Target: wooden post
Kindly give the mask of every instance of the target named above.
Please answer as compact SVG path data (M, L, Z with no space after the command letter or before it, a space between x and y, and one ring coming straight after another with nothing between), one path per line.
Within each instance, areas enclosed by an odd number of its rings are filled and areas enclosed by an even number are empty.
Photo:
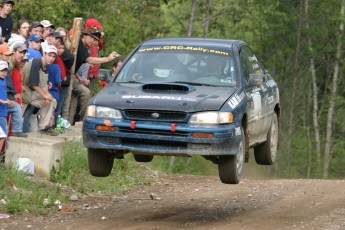
M82 23L83 19L81 18L74 18L73 27L73 31L71 44L70 51L73 54L74 58L74 63L71 69L71 75L70 84L67 90L67 93L65 98L63 107L62 112L62 117L65 119L69 120L69 114L70 104L72 93L74 76L75 72L75 67L77 55L79 41L80 39L80 34L82 26Z

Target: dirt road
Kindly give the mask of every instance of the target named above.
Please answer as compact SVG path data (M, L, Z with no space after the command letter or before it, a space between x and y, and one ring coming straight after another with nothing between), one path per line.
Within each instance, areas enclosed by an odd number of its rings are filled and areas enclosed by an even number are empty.
M8 219L0 219L0 229L129 229L225 229L341 229L345 229L345 180L269 180L243 179L239 185L226 185L221 183L217 177L209 177L182 175L160 175L155 177L152 186L146 186L138 187L119 197L111 196L88 196L66 206L65 210L52 217L12 216Z

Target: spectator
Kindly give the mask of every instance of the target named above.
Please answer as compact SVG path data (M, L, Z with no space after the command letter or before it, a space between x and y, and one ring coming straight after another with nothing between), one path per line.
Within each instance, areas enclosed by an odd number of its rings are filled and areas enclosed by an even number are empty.
M94 87L95 83L98 76L98 73L100 66L99 64L91 64L89 68L87 79L90 81L89 88L92 94ZM97 43L96 41L93 46L89 49L90 55L92 57L98 57L99 55L99 51L102 50L103 46L103 40L104 32L101 32L101 35ZM85 25L84 29L90 28L91 29L95 30L99 30L103 28L103 27L99 22L99 21L94 18L90 18L85 21Z
M43 20L39 23L43 26L43 31L42 35L43 39L46 39L46 37L52 34L54 29L55 29L55 26L52 24L51 24L49 20Z
M7 109L7 105L9 104L13 104L14 102L9 100L7 97L6 90L6 82L5 78L8 72L8 66L7 62L0 60L0 126L2 133L1 131L0 147L2 147L5 139L7 136L7 125L6 118L8 113Z
M27 49L25 44L18 42L14 44L13 50L13 54L10 58L9 61L9 71L11 75L12 82L16 92L14 96L14 98L19 105L21 105L22 87L22 76L20 72L20 66L26 55Z
M52 45L56 47L57 49L58 44L60 44L63 40L63 38L59 32L54 32L50 35L48 35L43 43L41 43L42 50L44 50L48 45Z
M123 59L119 58L116 58L112 66L112 75L114 78L115 74L123 63Z
M7 104L7 109L8 113L12 115L12 136L23 137L27 137L27 135L26 134L22 132L23 127L22 114L22 110L20 105L16 102L15 103L16 98L20 98L20 97L19 93L18 95L12 81L11 75L9 71L7 71L7 74L5 78L6 80L6 86L7 98L12 102ZM13 53L13 51L9 50L8 45L6 44L1 44L0 47L0 60L7 62L9 62L12 57ZM26 47L23 43L22 45L26 48ZM8 69L11 68L10 66Z
M63 43L65 44L67 40L67 33L66 29L62 27L59 27L54 31L57 32L61 35Z
M27 55L29 60L33 58L41 58L42 56L41 51L40 53L41 47L41 42L45 41L44 40L42 37L36 34L31 34L28 39L28 43L29 47L28 46L28 51Z
M55 62L60 68L60 72L61 82L60 93L56 111L55 116L56 119L58 115L62 115L62 109L64 102L65 97L67 93L68 88L70 81L70 76L68 79L67 75L67 71L69 71L66 66L66 65L61 57L65 51L65 47L64 43L60 43L58 46L57 51L58 54L56 59Z
M11 50L12 50L13 46L16 42L25 42L28 37L29 25L29 24L28 20L22 19L24 20L19 20L17 23L17 29L18 33L12 33L10 39L8 40L8 44Z
M26 39L29 37L29 30L30 24L28 20L24 19L17 21L17 30L18 34L22 36Z
M2 0L2 2L0 5L0 24L1 32L0 30L1 38L1 43L6 42L8 42L9 38L10 38L13 26L13 22L12 18L10 14L14 5L14 1L8 0Z
M39 122L39 128L40 132L49 135L53 136L57 136L58 134L52 127L54 123L54 111L55 111L57 102L49 92L47 83L48 79L47 66L53 63L55 59L57 54L57 50L55 46L50 45L44 50L42 58L34 58L29 61L25 66L23 70L23 79L24 83L25 91L23 95L23 105L25 102L24 111L24 125L23 131L28 133L30 126L30 117L33 112L32 108L34 107L39 108L38 113L40 117Z
M96 57L90 56L89 49L93 47L99 40L102 34L97 30L90 27L88 27L83 31L81 33L81 37L78 46L77 55L76 59L75 72L78 73L79 69L83 63L93 64L92 65L105 63L111 61L120 56L116 52L112 52L108 57ZM88 100L90 99L90 90L76 77L73 82L73 88L72 93L80 99L80 109L79 114L82 121L85 113L85 110L88 104ZM71 124L74 124L74 117L70 112L69 120Z
M61 82L61 71L59 65L55 64L51 64L47 66L48 73L49 91L49 92L54 98L58 103L60 95L59 93L59 89Z
M30 23L29 32L29 36L33 34L36 34L42 37L43 31L43 26L40 22L36 21L34 21Z
M28 60L28 58L26 54L23 59L23 60L20 61L20 63L16 64L12 70L12 71L11 75L13 84L16 90L17 94L21 94L19 95L22 96L23 90L22 75L22 71L25 64ZM17 97L16 102L20 105L22 105L22 101L21 97Z

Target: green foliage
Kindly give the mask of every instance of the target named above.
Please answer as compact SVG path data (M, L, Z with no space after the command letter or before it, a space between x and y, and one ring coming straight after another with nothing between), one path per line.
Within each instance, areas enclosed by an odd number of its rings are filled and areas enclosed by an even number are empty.
M72 187L72 188L81 193L90 193L94 192L111 193L118 193L125 190L129 187L136 184L146 184L150 182L139 171L143 169L139 167L138 168L136 163L127 158L122 160L115 160L114 166L111 175L104 178L92 177L88 171L87 156L86 150L79 141L70 141L64 145L62 158L59 166L55 168L55 172L52 172L51 179L55 182Z
M16 169L11 166L6 168L4 165L0 165L0 199L2 200L0 206L0 213L7 213L12 214L19 213L30 212L34 214L47 214L53 210L47 208L54 206L53 202L58 199L65 202L66 198L61 192L60 187L55 184L47 183L47 181L41 181L34 178L23 173L16 172ZM50 203L47 205L43 204L44 199L48 199ZM18 189L14 189L13 185Z

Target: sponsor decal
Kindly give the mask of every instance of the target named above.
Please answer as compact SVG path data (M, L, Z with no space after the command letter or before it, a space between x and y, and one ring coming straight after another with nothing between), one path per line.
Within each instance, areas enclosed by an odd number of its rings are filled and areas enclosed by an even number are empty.
M273 103L274 99L274 97L272 96L268 97L267 100L268 104L269 104Z
M241 135L241 129L242 128L238 127L236 128L235 129L235 135L237 136Z
M253 87L252 92L253 93L257 92L261 90L259 87Z
M228 101L229 106L233 109L237 107L239 103L243 100L246 94L244 93L246 92L242 92L240 95L236 94Z
M261 90L264 92L268 91L267 90L267 88L262 85L261 86Z
M249 57L249 61L254 61L258 62L258 60L254 54L252 57Z
M197 101L196 99L192 98L179 97L171 96L160 96L142 95L124 95L120 98L125 99L148 99L165 100L182 101Z
M139 52L147 52L167 50L183 50L200 52L205 53L212 53L227 56L229 56L229 52L224 51L222 50L210 49L202 47L185 46L179 45L181 46L161 46L153 47L141 48L140 47Z
M268 87L272 87L276 85L274 81L275 80L270 80L266 82L266 84Z

